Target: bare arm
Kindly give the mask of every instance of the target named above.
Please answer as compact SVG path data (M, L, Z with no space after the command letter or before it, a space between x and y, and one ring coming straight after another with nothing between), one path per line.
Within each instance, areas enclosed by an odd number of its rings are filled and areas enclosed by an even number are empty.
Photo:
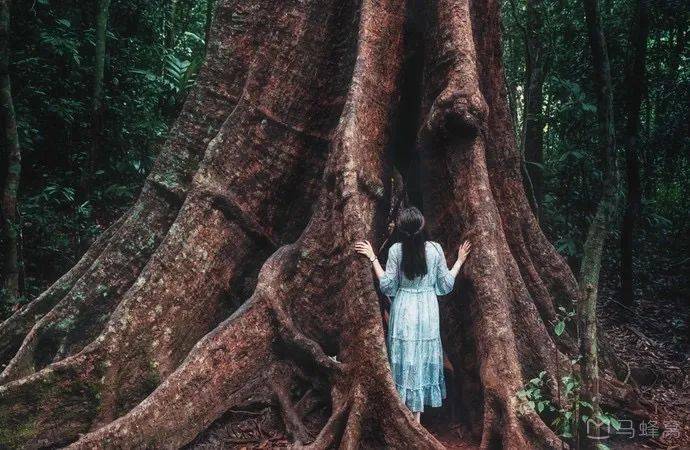
M359 253L365 255L372 263L376 276L380 279L384 276L385 272L374 252L372 247L370 243L366 240L360 241L355 244L355 250Z
M470 243L466 240L458 250L458 256L454 264L451 269L448 269L444 253L440 244L436 244L439 252L440 252L437 262L438 266L437 267L435 285L435 291L437 295L447 295L452 291L455 284L455 280L463 264L466 259L470 249Z
M465 241L458 249L458 257L455 262L450 271L453 277L457 277L459 271L467 257L471 249L471 245L469 241Z
M399 271L399 253L395 250L395 246L390 246L385 269L380 264L371 246L368 241L360 241L355 244L356 251L366 256L372 263L375 272L379 282L379 288L384 295L391 297L396 295L399 285L400 280Z

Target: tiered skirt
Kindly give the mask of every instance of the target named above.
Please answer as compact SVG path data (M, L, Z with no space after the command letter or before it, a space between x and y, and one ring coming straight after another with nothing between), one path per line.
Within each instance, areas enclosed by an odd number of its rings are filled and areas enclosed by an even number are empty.
M438 301L433 289L409 289L401 288L392 303L387 338L389 362L396 387L402 401L414 412L423 411L425 406L439 407L446 396L446 389L443 368L443 354L440 336Z

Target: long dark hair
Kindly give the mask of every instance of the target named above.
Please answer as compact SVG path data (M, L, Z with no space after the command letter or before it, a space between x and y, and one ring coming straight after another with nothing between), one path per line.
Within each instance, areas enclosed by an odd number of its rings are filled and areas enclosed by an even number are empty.
M425 220L419 209L413 206L401 210L397 219L396 229L400 237L402 248L402 270L406 277L411 280L418 276L424 276L427 272L427 268L425 248L425 243L427 239L427 233L425 227Z

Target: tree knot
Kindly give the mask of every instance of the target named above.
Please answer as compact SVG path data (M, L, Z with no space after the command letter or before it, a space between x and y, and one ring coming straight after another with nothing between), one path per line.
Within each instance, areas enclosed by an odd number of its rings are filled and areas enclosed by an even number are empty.
M446 138L454 136L475 136L485 131L489 109L484 97L477 93L463 92L459 90L447 88L437 97L430 110L425 124L428 131L442 138Z

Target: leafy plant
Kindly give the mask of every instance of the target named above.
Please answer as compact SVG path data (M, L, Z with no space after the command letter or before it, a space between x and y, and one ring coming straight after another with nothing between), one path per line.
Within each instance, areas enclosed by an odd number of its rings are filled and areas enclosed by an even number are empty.
M564 331L566 326L568 322L572 321L576 316L576 311L572 310L568 311L565 307L559 305L557 315L557 320L554 326L554 332L557 336L561 336Z

